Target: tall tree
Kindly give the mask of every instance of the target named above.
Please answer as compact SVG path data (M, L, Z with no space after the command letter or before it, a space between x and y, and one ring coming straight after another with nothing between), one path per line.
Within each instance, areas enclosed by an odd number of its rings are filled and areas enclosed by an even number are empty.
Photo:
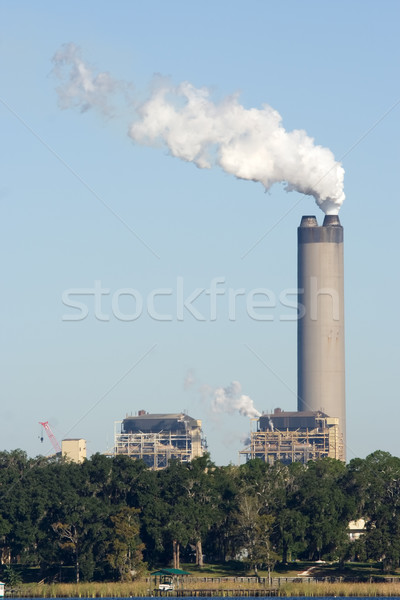
M196 458L190 463L186 465L188 476L184 485L187 493L186 502L188 511L191 516L191 524L192 530L191 537L195 545L196 559L196 563L200 568L203 567L203 541L212 524L219 521L219 495L215 480L216 474L216 468L214 463L210 459L209 455L207 454L202 457Z
M230 465L228 466L216 467L213 473L214 485L218 504L214 519L207 534L206 541L206 552L209 559L223 562L232 554L234 543L236 520L236 516L238 509L238 467Z
M126 506L122 506L118 512L110 517L113 526L111 539L109 543L107 558L113 569L117 571L121 581L128 581L139 574L144 569L143 558L143 553L144 545L141 541L139 535L140 530L139 515L140 510Z
M307 527L305 537L308 559L320 559L325 556L343 556L348 538L347 533L348 523L352 516L351 506L345 492L343 482L345 478L346 468L342 462L334 459L325 458L307 464L307 468L299 472L298 490L294 496L294 501L300 511L307 519Z
M400 565L400 458L391 456L388 452L376 451L363 460L357 458L350 462L348 469L348 478L347 482L357 500L358 516L366 519L366 533L362 540L369 558L380 561L383 570L387 571Z
M265 512L265 508L261 498L255 495L243 495L240 500L237 518L236 549L241 553L241 558L252 567L256 576L258 576L258 570L263 565L267 566L269 573L278 558L273 548L273 545L271 540L274 522L274 516Z

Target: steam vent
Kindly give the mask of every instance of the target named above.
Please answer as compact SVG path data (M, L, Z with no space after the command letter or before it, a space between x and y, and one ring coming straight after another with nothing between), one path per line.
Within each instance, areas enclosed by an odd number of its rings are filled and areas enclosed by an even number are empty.
M271 464L278 460L286 464L293 462L306 462L320 458L329 457L344 461L346 433L345 400L344 304L343 231L338 215L326 215L322 226L318 226L316 216L303 216L298 231L298 344L297 352L298 372L298 412L287 412L277 409L271 414L263 414L257 421L257 431L251 433L249 445L239 453L248 459L259 458Z
M202 435L201 422L183 413L175 414L150 414L141 409L137 416L128 416L122 421L120 433L115 433L115 455L124 454L136 459L142 459L152 471L166 468L172 459L182 462L189 462L194 458L202 456L206 449L205 441Z

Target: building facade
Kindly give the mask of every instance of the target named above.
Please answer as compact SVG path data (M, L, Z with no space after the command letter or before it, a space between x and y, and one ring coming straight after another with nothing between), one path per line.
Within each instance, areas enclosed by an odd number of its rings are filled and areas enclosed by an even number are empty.
M78 463L82 463L86 458L86 440L82 438L71 438L62 440L61 445L62 453L62 457L66 458L72 462Z
M114 455L124 455L143 460L150 469L157 470L166 468L171 460L177 460L181 462L189 462L194 458L202 456L206 449L206 444L202 434L201 422L183 413L163 414L149 414L142 410L135 416L128 416L116 424L114 439Z
M278 408L271 414L263 414L257 421L257 430L250 433L250 442L245 449L241 450L239 454L248 460L258 458L272 465L277 461L287 464L294 462L300 462L304 464L311 460L328 457L344 461L343 435L340 430L338 417L331 417L319 411L311 412L285 412Z

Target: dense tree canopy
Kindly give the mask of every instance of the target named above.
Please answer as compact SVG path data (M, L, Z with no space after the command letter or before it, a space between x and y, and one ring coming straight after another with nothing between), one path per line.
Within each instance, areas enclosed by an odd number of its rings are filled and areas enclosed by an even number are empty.
M343 560L354 555L380 562L385 570L400 565L400 459L379 451L363 459L355 459L347 465L329 458L303 465L298 463L286 466L279 463L271 466L259 460L250 461L244 465L216 467L207 455L187 464L173 462L167 469L156 472L148 470L144 463L122 456L111 458L96 454L80 465L57 458L29 458L21 449L10 452L0 452L0 561L4 573L14 565L36 566L41 577L58 578L62 566L69 566L76 580L107 579L127 580L140 574L145 567L170 564L179 567L180 560L196 562L201 568L203 561L241 560L256 572L260 568L271 568L277 560L284 562L295 558ZM347 533L349 521L361 517L366 520L366 531L357 543L351 543Z

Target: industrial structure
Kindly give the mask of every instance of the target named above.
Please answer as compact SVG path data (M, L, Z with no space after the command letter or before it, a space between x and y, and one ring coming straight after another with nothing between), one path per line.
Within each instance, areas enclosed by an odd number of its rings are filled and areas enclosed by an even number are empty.
M46 422L39 422L39 423L43 428L47 435L53 447L56 454L61 454L61 448L50 426L48 421L44 421ZM42 434L40 438L42 444L44 439Z
M63 439L61 443L62 457L72 462L78 463L82 463L86 458L86 440L82 438L67 438Z
M51 428L48 421L38 423L43 427L54 449L56 456L60 456L72 462L81 463L86 459L86 440L82 438L69 438L63 439L60 445ZM40 439L43 444L44 439L41 434Z
M173 414L150 414L141 409L137 416L128 416L124 419L116 423L114 438L114 455L126 455L136 459L142 459L150 469L157 470L166 468L171 460L177 460L181 462L189 462L194 458L202 456L206 449L206 444L202 434L201 422L183 413ZM120 427L120 431L116 430Z
M343 230L338 215L326 215L322 226L318 226L315 216L304 216L298 229L298 303L299 307L298 330L298 411L321 411L330 417L339 419L339 429L343 439L344 449L346 441L344 323L344 278L343 255ZM343 461L346 453L343 449Z
M326 215L322 226L318 226L316 216L303 216L298 231L298 312L297 361L298 369L297 412L286 412L276 409L273 414L263 414L257 421L257 431L251 432L249 445L239 453L247 459L260 458L271 464L278 460L284 463L309 461L328 456L345 462L346 425L345 408L344 304L343 230L338 215Z
M258 458L272 465L277 461L287 464L294 462L301 462L305 465L308 461L326 457L343 460L343 438L339 428L339 419L328 416L321 412L283 412L279 407L271 414L263 414L257 421L257 430L250 433L250 442L245 449L241 450L239 454L248 460Z
M345 392L344 309L344 283L343 230L338 215L326 215L320 227L315 216L303 216L298 231L298 319L297 342L297 412L287 412L277 409L271 414L264 414L258 417L256 431L251 432L249 443L239 454L247 459L259 458L271 464L278 460L284 463L301 462L327 457L345 461L346 431ZM201 422L183 413L165 414L150 414L142 410L135 416L129 416L116 423L113 455L123 455L142 460L153 470L166 468L172 459L185 463L204 454L206 446L202 433ZM77 462L82 462L86 456L86 444L84 439L63 440L61 449L47 421L40 423L48 436L55 451Z

